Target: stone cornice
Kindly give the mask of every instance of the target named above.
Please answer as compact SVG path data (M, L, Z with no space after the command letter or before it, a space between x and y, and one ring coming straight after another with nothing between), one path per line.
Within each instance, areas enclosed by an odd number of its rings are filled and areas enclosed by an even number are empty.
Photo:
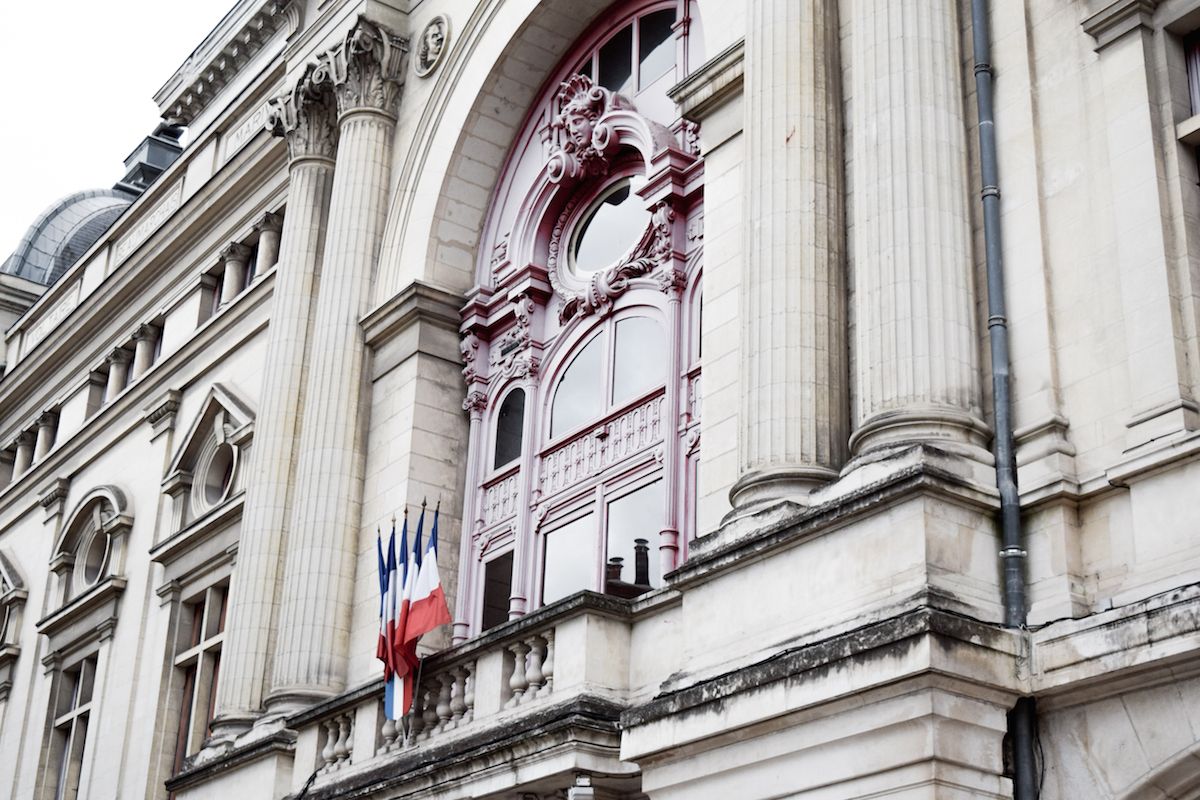
M240 72L243 67L255 56L277 31L286 26L290 35L299 27L301 8L297 0L259 0L257 9L250 11L256 3L244 3L227 16L155 96L163 118L175 124L189 125Z
M662 694L648 702L623 712L621 720L622 728L627 730L703 707L719 706L732 696L762 690L775 682L795 680L806 673L818 674L848 660L877 661L884 652L908 651L921 639L928 637L942 641L944 647L964 647L989 651L1009 659L1021 652L1021 633L934 608L922 607L821 640L784 650L761 661ZM1003 692L1015 691L1020 688L1010 670L1000 668L992 675L975 675L970 678L996 681L987 689Z
M744 80L744 40L740 40L703 64L688 77L669 91L669 96L679 105L681 114L684 118L698 122L742 92Z
M1153 14L1161 0L1115 0L1083 20L1082 25L1084 31L1093 37L1097 43L1096 49L1100 50L1132 31L1142 27L1150 28Z

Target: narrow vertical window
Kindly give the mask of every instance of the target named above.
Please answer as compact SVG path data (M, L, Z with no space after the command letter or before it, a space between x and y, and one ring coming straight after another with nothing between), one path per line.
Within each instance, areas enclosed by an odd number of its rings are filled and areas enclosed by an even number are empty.
M523 435L525 392L521 389L515 389L508 394L502 404L497 416L495 450L493 468L499 468L517 460L521 454Z
M54 798L58 800L74 800L78 797L92 703L96 665L96 658L92 655L61 674L56 691L55 713L51 746L56 770Z
M485 565L482 630L488 630L507 621L510 601L513 564L513 555L511 551L489 561Z
M191 602L185 604L181 614L182 624L178 635L174 662L181 685L179 700L180 714L175 754L174 771L178 772L187 756L198 751L206 738L213 715L225 625L227 593L226 586L216 586L208 589Z

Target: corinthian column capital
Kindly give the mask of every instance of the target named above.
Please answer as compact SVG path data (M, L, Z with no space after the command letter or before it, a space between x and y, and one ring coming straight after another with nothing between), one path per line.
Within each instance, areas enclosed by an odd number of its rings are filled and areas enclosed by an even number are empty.
M286 138L291 160L310 157L334 159L337 141L336 108L333 98L328 91L313 82L313 75L317 68L310 68L287 93L270 101L266 127L270 134Z
M332 87L340 115L357 110L375 110L392 117L396 117L407 62L408 40L363 17L359 18L339 44L322 54L312 75L314 85L328 84Z

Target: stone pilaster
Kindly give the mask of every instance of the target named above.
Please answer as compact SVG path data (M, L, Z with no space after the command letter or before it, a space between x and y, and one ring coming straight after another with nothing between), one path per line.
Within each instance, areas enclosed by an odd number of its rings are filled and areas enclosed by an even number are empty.
M37 431L33 458L35 462L39 461L48 453L55 443L58 423L58 413L54 411L46 411L39 416L37 423Z
M15 442L15 452L13 470L13 476L14 480L20 477L27 472L33 461L35 435L29 431L25 431L17 435Z
M304 375L310 336L312 301L317 289L324 248L323 229L328 216L336 142L336 110L330 94L314 90L307 74L289 94L273 102L269 124L271 132L286 139L290 154L287 214L282 221L259 412L256 417L253 462L246 491L237 569L233 573L230 610L222 656L222 672L218 687L218 715L213 724L214 736L226 736L244 729L263 706L274 646L283 560L288 538L289 513L293 500L296 445L303 408Z
M841 129L836 1L830 0L750 0L748 11L745 57L745 171L742 384L740 475L730 494L735 508L783 498L802 501L811 489L836 476L843 460L847 435L844 316Z
M220 256L224 265L220 301L222 307L227 305L245 288L247 268L252 249L245 245L237 242L228 244L221 252Z
M359 321L368 309L385 217L391 162L391 146L405 66L406 41L360 17L341 43L323 55L311 76L315 86L329 85L337 101L339 135L320 288L317 296L299 447L295 494L286 559L279 627L288 634L277 638L271 696L272 706L284 710L341 690L345 686L356 546L361 514L365 428L364 397L368 395L367 350Z
M110 402L127 386L131 354L123 348L116 348L106 359L108 370L105 394L105 402Z
M142 324L134 333L135 348L132 377L136 379L140 377L152 366L160 331L155 326L148 324Z
M283 222L278 214L267 212L254 226L259 235L256 259L256 273L261 274L275 266L279 259L280 239Z
M981 447L987 434L980 417L980 392L970 238L966 132L958 5L950 0L898 0L888 3L854 0L852 47L853 208L855 385L852 447L856 454L896 443L933 440L987 459Z

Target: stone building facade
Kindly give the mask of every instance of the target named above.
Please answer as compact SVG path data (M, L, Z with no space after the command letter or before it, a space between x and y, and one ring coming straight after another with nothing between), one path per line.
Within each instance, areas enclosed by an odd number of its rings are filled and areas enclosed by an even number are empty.
M975 73L973 3L937 0L240 0L156 95L164 120L114 189L73 194L41 216L0 272L0 320L6 324L0 419L0 794L17 798L720 798L1013 798L1015 770L1031 766L1044 800L1200 798L1200 512L1191 500L1200 483L1200 54L1200 0L1046 0L990 4L1001 227L985 234ZM375 535L423 498L440 503L441 567L454 622L425 641L420 689L407 733L382 714ZM1025 626L1006 626L993 437L997 429L987 284L989 248L1004 261L1020 515ZM1030 752L1017 741L1014 707L1036 708Z

